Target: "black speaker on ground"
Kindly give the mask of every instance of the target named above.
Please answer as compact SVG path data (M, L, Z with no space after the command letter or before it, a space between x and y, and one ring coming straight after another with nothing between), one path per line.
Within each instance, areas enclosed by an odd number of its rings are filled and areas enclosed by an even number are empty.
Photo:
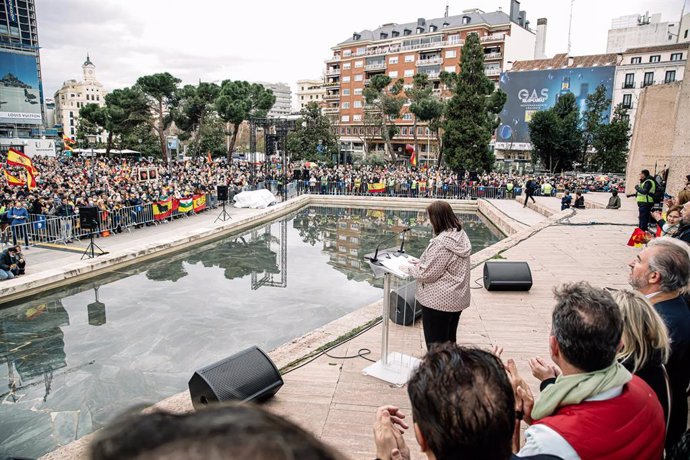
M253 346L222 360L196 371L188 383L190 393L193 405L197 409L213 402L230 401L265 401L274 395L282 386L284 382L277 368L270 358L259 347Z
M217 197L219 201L227 201L228 199L228 186L226 185L218 185L217 188Z
M98 208L94 206L90 206L86 207L79 207L79 224L82 229L93 230L98 228Z
M421 306L417 304L415 298L417 287L416 280L404 285L397 289L390 292L389 318L397 324L409 326L413 324L415 320L421 316Z
M530 269L527 262L511 261L487 261L484 266L484 287L490 291L529 291L533 283Z

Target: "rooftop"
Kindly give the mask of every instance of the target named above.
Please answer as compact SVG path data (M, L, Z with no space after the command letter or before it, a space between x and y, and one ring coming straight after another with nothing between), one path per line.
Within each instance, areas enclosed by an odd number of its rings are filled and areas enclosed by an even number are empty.
M544 70L556 68L581 67L608 66L613 66L617 65L618 58L618 54L613 53L609 54L603 54L580 56L568 56L566 52L554 56L554 58L522 61L516 61L513 65L511 71L523 71Z
M688 50L689 46L689 43L680 43L664 45L653 46L633 48L628 49L623 53L628 54L638 54L650 52L672 51L677 50Z

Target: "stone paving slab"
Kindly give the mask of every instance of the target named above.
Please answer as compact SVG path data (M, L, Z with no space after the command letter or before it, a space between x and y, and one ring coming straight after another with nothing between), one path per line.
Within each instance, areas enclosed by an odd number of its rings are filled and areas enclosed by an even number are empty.
M599 286L623 287L627 285L627 262L639 251L625 245L636 220L636 208L626 205L620 210L591 209L560 212L560 199L537 197L542 206L551 210L549 219L531 209L495 201L495 208L509 215L507 220L535 223L529 226L517 225L511 237L473 255L472 280L482 277L481 261L499 253L506 259L528 261L532 270L534 285L530 292L489 292L483 289L473 289L471 306L461 316L458 337L459 344L488 348L492 345L504 346L504 357L513 357L535 391L539 383L530 376L526 360L537 355L548 357L548 339L554 287L563 282L585 280ZM410 408L405 388L398 388L360 373L370 363L362 358L341 359L322 355L310 363L285 375L285 386L266 406L270 410L288 417L354 459L369 459L373 457L372 425L375 408L382 404L397 404L408 413ZM270 353L280 368L293 358L306 353L380 314L381 303L377 302ZM421 357L425 350L420 322L412 327L390 325L390 349ZM361 347L371 349L370 359L377 359L380 354L380 324L329 352L330 356L356 356ZM84 448L91 436L87 437L43 457L52 459L84 458ZM168 410L179 411L191 410L188 393L182 393L156 405ZM424 459L415 442L413 433L405 435L414 459ZM590 225L595 219L600 225Z

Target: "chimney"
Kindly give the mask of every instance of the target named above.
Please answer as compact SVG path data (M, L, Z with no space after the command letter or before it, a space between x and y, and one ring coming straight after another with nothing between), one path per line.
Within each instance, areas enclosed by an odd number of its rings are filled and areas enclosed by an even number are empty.
M534 59L546 59L545 50L545 45L547 29L547 18L539 18L537 21L537 25L535 46Z
M425 19L423 18L418 18L417 21L417 27L424 27L425 25Z
M517 0L511 0L510 11L510 20L513 22L518 23L519 10L520 6L520 2Z
M519 12L518 20L518 24L522 27L524 28L525 27L526 19L526 10L525 12L524 10Z

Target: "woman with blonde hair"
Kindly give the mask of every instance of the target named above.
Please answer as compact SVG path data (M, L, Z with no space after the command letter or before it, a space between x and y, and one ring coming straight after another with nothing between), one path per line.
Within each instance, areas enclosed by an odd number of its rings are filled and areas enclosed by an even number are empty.
M622 346L618 353L617 358L629 371L644 380L655 392L662 406L667 420L669 408L669 390L664 365L667 361L670 353L670 341L667 329L662 319L654 308L644 296L634 291L628 290L613 291L613 296L623 315L623 323Z

